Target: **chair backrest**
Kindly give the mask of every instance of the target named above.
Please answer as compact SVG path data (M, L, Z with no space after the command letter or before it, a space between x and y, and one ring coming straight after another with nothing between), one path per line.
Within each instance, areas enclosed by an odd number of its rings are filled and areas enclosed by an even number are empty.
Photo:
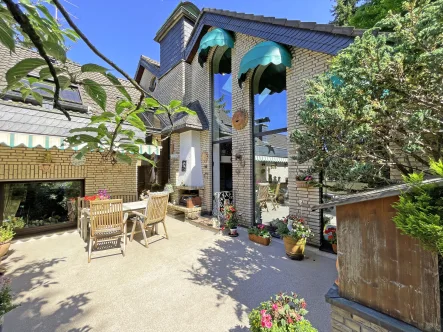
M137 193L133 192L111 192L110 195L112 199L122 199L124 204L125 203L132 202L140 200L139 199Z
M279 194L280 188L280 184L282 183L278 182L276 186L275 192L275 196L276 198Z
M85 201L85 197L77 197L77 220L78 226L80 223L81 213L83 208L89 208L90 206L90 201L86 200Z
M120 228L121 232L124 230L123 217L123 204L122 199L112 199L110 200L98 200L90 202L90 214L91 230L91 234L93 237L96 231L110 229L116 229Z
M257 201L260 202L265 201L268 199L269 193L269 184L258 184L259 187L258 188Z
M147 207L145 213L146 217L144 223L147 224L151 224L159 222L165 219L167 212L168 203L169 199L169 192L163 192L161 193L150 193L147 202Z

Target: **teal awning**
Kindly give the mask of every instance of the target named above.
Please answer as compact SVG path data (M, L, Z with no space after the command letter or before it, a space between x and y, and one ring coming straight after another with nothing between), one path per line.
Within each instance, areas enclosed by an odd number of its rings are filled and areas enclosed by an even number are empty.
M288 50L283 45L270 41L259 43L253 48L242 58L238 76L238 80L240 87L246 79L247 73L250 70L257 70L254 76L253 85L253 93L255 94L260 93L267 88L271 91L271 93L283 91L286 87L286 79L285 75L287 66L289 69L292 65L291 61L292 57Z
M206 62L209 51L211 47L218 46L230 48L234 48L234 38L229 32L225 30L220 28L215 29L210 31L204 35L200 43L198 51L198 60L201 66Z

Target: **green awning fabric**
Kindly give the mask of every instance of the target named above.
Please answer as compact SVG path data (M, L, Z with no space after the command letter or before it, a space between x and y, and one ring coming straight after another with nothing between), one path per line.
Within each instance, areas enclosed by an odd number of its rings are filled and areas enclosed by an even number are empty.
M201 66L206 62L210 48L216 46L225 46L228 48L234 48L234 38L229 32L225 30L220 28L215 29L210 31L204 35L200 43L198 51L198 60Z
M283 45L270 41L259 43L253 48L242 58L238 76L238 80L240 87L246 79L247 73L250 70L256 70L253 82L253 94L261 93L264 89L268 88L272 93L276 92L278 93L286 89L286 79L285 75L287 66L289 69L292 65L291 61L292 57L288 50Z

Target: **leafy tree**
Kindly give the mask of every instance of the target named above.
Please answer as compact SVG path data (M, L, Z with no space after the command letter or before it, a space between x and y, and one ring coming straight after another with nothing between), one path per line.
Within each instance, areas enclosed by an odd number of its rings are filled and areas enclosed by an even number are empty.
M296 160L300 163L310 162L315 171L323 171L328 178L343 181L355 181L363 178L383 181L391 168L395 168L403 174L409 174L418 169L427 169L431 158L439 161L442 155L443 79L443 0L433 2L422 1L418 7L415 1L405 3L406 15L390 15L377 25L391 29L393 33L376 35L376 30L370 30L331 60L329 71L308 82L306 106L297 114L304 130L295 130L290 137L297 147Z
M114 163L119 162L131 163L134 157L152 162L140 154L138 144L145 144L144 140L137 139L136 130L146 134L145 124L137 115L149 109L155 109L156 114L166 113L173 129L172 115L179 112L196 113L181 105L181 101L173 100L167 106L161 103L147 92L125 72L96 48L71 19L68 13L58 0L45 0L33 2L29 0L0 0L0 42L14 52L16 43L36 49L41 58L30 58L22 60L6 72L6 91L13 89L20 90L24 100L30 95L41 104L43 99L42 92L53 96L54 108L59 109L70 121L70 116L61 103L60 91L74 84L83 86L85 91L99 106L103 112L92 117L88 127L72 130L73 135L66 140L72 146L81 146L77 158L81 158L88 152L100 152L104 160ZM74 42L81 39L100 58L116 71L128 80L130 84L124 84L106 68L92 63L83 65L79 71L73 71L67 64L67 56L68 42ZM116 104L113 112L109 111L106 92L103 85L87 77L90 72L102 74L113 87L119 91L122 97ZM54 5L67 22L70 28L63 28L47 9L48 4ZM52 78L55 86L54 91L35 86L36 83ZM133 100L127 89L135 89L139 95L138 100ZM39 78L28 77L29 72L39 70Z
M402 5L405 0L368 0L360 6L358 6L352 16L349 18L348 23L352 26L359 28L370 28L375 27L376 23L380 21L388 16L389 12L396 14L404 13L405 12Z
M336 3L332 10L332 12L334 19L331 23L341 26L345 26L349 25L350 18L353 16L356 10L357 6L358 0L336 0Z
M406 183L410 186L409 190L400 195L400 200L392 206L398 211L393 220L397 227L402 233L418 239L425 248L440 255L443 255L443 187L433 184L423 184L424 173L415 173L404 177ZM440 159L438 162L431 161L431 171L440 177L443 177L443 163Z

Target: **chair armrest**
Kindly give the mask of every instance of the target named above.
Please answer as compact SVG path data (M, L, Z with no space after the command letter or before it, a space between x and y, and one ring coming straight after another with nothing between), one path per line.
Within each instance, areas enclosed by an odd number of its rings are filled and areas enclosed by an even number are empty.
M126 224L128 217L128 213L125 213L123 219L123 224Z
M135 211L131 211L131 213L136 215L137 216L142 218L145 219L146 217L145 215L139 212Z

